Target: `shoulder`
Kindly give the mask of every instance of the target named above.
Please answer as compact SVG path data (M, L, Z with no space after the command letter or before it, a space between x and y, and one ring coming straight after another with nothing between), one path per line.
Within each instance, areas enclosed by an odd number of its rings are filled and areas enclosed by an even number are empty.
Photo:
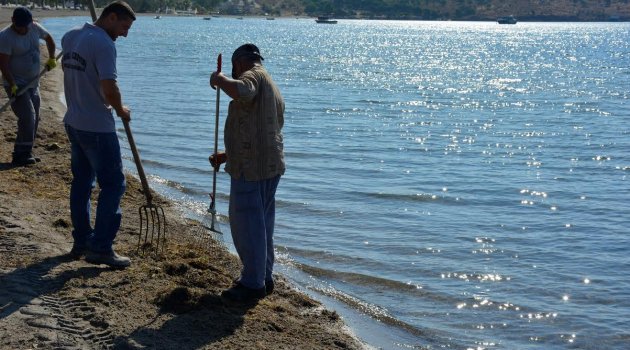
M105 50L110 49L115 51L115 47L114 43L104 30L88 23L85 24L85 25L73 28L64 34L62 38L62 43L65 42L83 45L88 45L88 47L100 50Z
M43 38L50 35L50 33L39 23L35 21L34 20L31 24L31 28L37 31L37 32L41 38Z
M270 77L269 75L263 66L259 65L258 65L243 73L242 76L243 79L252 79L258 81L265 80L269 78Z
M10 30L11 26L12 25L9 25L5 27L1 30L0 29L0 34L4 34Z
M35 28L43 30L45 30L45 29L39 22L35 21L31 22L30 26L31 28Z
M2 38L6 38L12 35L12 30L10 26L8 26L6 27L0 31L0 37Z

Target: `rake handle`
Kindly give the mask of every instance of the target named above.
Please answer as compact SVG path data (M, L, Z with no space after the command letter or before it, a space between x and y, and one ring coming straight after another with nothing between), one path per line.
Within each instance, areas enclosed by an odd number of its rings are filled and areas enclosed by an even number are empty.
M147 206L150 207L152 206L152 196L141 161L134 139L130 128L129 121L122 119L122 120L127 137L133 156L134 160L141 182L144 194L147 202Z
M216 155L218 152L218 140L219 120L220 98L220 89L217 85L216 104L215 122L214 137L215 135L214 142L214 154ZM215 209L216 185L216 177L217 171L215 167L213 167L213 187L212 198L211 209ZM219 54L217 60L217 72L221 73L222 61L222 54Z

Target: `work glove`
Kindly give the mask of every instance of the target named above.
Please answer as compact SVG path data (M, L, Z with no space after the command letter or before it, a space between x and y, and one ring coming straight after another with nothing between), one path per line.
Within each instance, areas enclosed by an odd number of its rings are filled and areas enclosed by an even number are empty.
M18 86L14 84L10 88L10 97L15 97L17 96Z
M46 65L47 70L49 71L55 68L57 65L56 59L53 58L49 58L45 65Z

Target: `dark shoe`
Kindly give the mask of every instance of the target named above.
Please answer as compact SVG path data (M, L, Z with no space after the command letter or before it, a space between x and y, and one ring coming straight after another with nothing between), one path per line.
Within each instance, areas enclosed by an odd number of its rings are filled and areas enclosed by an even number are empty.
M127 257L121 256L117 254L112 250L111 252L100 252L88 251L86 254L85 260L90 263L95 264L104 264L116 268L124 268L130 266L131 260Z
M67 254L68 258L75 260L78 260L87 253L87 248L83 246L78 246L74 245L69 253Z
M37 163L37 162L36 158L32 157L14 157L11 163L16 166L22 166L29 165Z
M272 280L269 280L265 281L265 292L267 296L273 293L275 285L274 281Z
M238 282L237 284L230 288L222 292L221 297L229 301L234 302L244 303L255 302L265 297L266 293L265 287L258 289L254 289L246 287Z

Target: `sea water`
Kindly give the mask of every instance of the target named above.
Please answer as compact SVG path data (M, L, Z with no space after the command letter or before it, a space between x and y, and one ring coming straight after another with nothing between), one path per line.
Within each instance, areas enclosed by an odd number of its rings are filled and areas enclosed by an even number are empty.
M338 25L318 25L311 19L212 18L209 22L198 17L163 17L159 20L140 16L126 37L117 39L119 80L125 103L132 108L132 128L152 186L179 203L187 212L205 213L213 175L206 159L213 149L216 94L207 84L219 53L224 54L223 70L229 75L231 52L245 42L259 45L266 67L281 89L287 105L284 129L287 169L278 189L275 239L279 270L300 288L335 308L358 336L373 347L388 349L630 349L630 178L630 23L519 23L510 27L488 22L428 22L340 20ZM223 172L218 174L218 208L228 243L230 230L226 220L230 178ZM79 17L44 20L59 44L63 32L89 19ZM221 94L219 145L223 145L223 126L230 97ZM121 145L128 147L120 124Z

